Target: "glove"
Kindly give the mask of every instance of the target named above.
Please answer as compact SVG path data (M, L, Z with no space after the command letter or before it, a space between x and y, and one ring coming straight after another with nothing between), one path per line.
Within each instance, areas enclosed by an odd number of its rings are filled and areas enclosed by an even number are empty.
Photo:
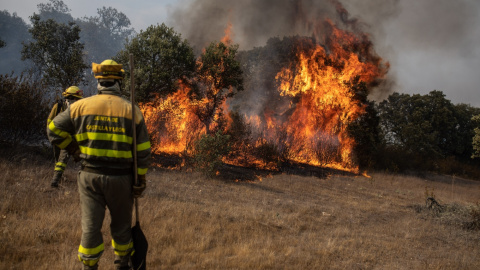
M73 141L64 149L70 154L68 155L72 156L75 162L79 162L81 160L80 156L81 152L79 148L78 144L75 140L71 140Z
M146 188L146 179L145 175L138 175L138 185L133 184L133 196L134 198L138 198L141 197L142 194Z

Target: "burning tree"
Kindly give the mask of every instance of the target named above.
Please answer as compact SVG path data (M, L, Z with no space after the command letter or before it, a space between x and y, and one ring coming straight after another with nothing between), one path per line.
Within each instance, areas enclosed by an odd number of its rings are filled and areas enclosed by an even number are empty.
M195 113L201 122L205 125L206 133L211 134L211 123L214 121L221 126L223 110L222 106L228 97L232 97L239 91L243 90L243 82L242 71L239 63L235 58L239 46L233 45L228 46L222 42L216 43L211 43L205 50L199 58L197 62L197 69L195 81L192 90L192 98L195 105Z
M238 91L243 89L242 82L242 72L239 64L235 57L238 46L232 45L228 46L222 42L210 44L196 61L195 77L177 81L178 88L177 92L142 105L144 111L146 122L154 144L154 151L165 153L180 153L191 154L193 150L195 141L199 139L202 134L212 134L212 130L222 130L226 122L224 114L224 105L227 98L233 96Z
M360 35L337 28L329 19L323 23L323 32L314 37L286 37L282 40L275 38L270 40L264 48L257 48L240 56L246 67L246 91L230 103L240 108L239 110L253 129L253 144L261 146L267 143L275 146L284 161L305 163L357 171L358 164L354 150L359 148L352 131L359 135L358 128L369 121L373 126L376 122L364 116L372 107L367 100L368 91L380 81L389 69L374 52L367 35ZM356 124L356 129L349 128Z

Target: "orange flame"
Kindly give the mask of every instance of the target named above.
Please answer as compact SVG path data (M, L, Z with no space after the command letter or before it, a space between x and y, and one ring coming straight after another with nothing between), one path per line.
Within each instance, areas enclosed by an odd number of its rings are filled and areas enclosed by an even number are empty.
M176 154L188 151L187 147L192 140L196 139L203 129L198 122L198 118L192 111L194 105L188 97L189 87L181 82L179 84L179 90L175 93L165 98L159 98L153 103L140 104L142 109L147 127L153 143L152 150L155 153L163 153Z
M225 34L223 38L222 36L221 42L227 45L227 46L231 44L232 43L232 39L231 37L233 33L232 32L232 26L233 26L231 22L228 22L227 26L224 31Z
M288 67L283 68L275 77L279 85L279 96L297 98L298 102L290 104L290 110L294 111L287 117L272 117L272 113L266 110L264 114L265 123L261 124L250 118L251 126L262 126L265 139L288 149L288 158L293 161L319 166L325 166L359 173L354 161L353 150L355 143L354 139L350 137L347 130L347 125L365 113L365 105L355 99L355 95L346 83L354 81L356 77L362 82L369 84L382 77L386 72L379 64L380 59L372 59L372 61L361 61L358 54L351 49L361 42L356 36L351 33L339 30L331 22L327 21L333 31L329 41L328 54L323 46L316 44L313 49L307 49L297 46L297 54L298 60ZM285 133L283 141L274 138L283 131ZM336 64L326 64L332 62Z

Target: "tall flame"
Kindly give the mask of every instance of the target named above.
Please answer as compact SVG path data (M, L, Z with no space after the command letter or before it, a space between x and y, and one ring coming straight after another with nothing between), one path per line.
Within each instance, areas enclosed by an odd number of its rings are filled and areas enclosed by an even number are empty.
M233 26L231 22L228 22L227 27L226 27L224 32L225 34L223 38L221 40L224 44L229 45L232 43L232 39L231 37L233 34L232 30L232 26Z
M190 88L180 81L178 91L165 98L157 98L155 102L141 104L142 110L149 133L153 142L152 151L155 153L164 153L175 154L187 152L187 146L200 135L203 130L202 127L193 111L195 104L189 99L188 94Z
M282 123L276 123L275 127L285 130L287 134L287 144L290 149L292 160L316 165L320 165L357 171L352 155L355 142L349 135L347 131L347 126L365 112L364 104L355 99L355 95L347 84L358 78L360 82L370 83L383 76L385 71L376 62L360 61L359 56L350 50L354 44L359 44L359 40L351 33L345 31L341 31L332 24L331 25L333 32L328 49L331 51L328 55L324 47L318 44L312 49L303 49L299 45L297 53L298 61L289 67L285 67L277 74L276 79L280 83L279 90L281 96L297 97L299 101L291 105L293 111L288 120ZM266 116L268 129L273 126L267 121L273 121Z

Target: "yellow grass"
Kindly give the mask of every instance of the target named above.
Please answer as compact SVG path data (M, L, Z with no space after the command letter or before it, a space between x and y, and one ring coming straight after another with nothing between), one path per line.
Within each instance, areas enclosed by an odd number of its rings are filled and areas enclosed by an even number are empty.
M370 178L336 175L322 178L283 174L263 175L261 180L237 182L217 179L208 179L198 173L174 171L153 170L147 175L148 189L140 202L142 227L149 241L148 269L480 269L480 231L465 229L465 224L472 221L470 211L477 209L480 198L480 182L448 177L432 176L428 179L377 173ZM67 168L67 179L59 190L52 190L49 186L53 165L40 162L12 161L1 159L0 167L0 269L82 269L76 254L81 235L79 201L74 168ZM107 248L100 261L100 269L113 269L113 251ZM425 207L426 196L432 196L445 208L444 212L437 213ZM105 219L103 232L106 246L110 246L109 219Z

